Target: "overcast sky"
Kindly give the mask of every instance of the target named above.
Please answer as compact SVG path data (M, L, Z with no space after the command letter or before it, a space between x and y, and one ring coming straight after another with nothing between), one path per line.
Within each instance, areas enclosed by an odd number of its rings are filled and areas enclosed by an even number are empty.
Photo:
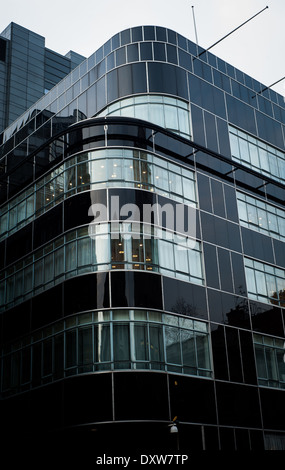
M72 50L88 57L111 37L118 32L129 27L141 25L158 25L173 29L194 42L196 38L193 17L194 12L199 45L207 48L267 6L268 8L212 49L211 52L268 86L279 80L285 76L284 46L285 42L285 0L88 0L51 0L44 2L37 0L10 0L2 5L0 19L0 32L13 21L45 37L47 47L62 54ZM285 80L271 88L285 96Z

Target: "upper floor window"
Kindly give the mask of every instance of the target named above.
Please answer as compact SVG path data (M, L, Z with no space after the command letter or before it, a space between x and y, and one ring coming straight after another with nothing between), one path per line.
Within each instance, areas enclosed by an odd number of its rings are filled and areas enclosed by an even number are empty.
M271 303L276 305L285 306L285 270L247 258L245 258L245 271L247 284L248 296L253 299L258 300L262 302Z
M239 217L241 225L281 240L285 241L285 211L279 208L251 196L238 192L237 193L238 209Z
M285 178L285 154L279 150L244 132L230 126L230 137L231 151L233 159L242 163L242 164L251 168L278 181L284 182Z
M190 111L189 113L188 104L184 101L171 97L159 95L140 95L118 101L110 105L102 112L97 116L123 116L132 117L145 120L156 124L172 131L187 138L191 137Z

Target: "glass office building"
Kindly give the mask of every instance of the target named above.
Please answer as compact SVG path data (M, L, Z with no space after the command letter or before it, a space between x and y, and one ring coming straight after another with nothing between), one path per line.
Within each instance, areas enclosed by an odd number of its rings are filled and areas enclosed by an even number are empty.
M0 150L1 174L0 280L1 316L1 427L9 435L21 433L18 423L25 423L25 433L91 434L97 448L111 447L176 449L178 434L180 450L256 450L285 448L285 361L284 309L285 305L285 213L284 209L285 149L285 107L284 98L257 81L173 31L161 27L145 26L132 28L118 33L64 78L3 131ZM174 420L179 434L169 433Z
M45 93L46 93L86 58L72 51L70 51L64 56L45 47L45 38L42 36L15 23L10 23L0 35L0 133L16 119L21 115Z

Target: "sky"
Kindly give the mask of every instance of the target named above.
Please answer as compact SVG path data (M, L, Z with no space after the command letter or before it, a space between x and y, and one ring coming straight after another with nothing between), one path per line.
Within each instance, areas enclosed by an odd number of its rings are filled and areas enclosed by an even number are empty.
M285 0L50 0L44 3L38 0L10 0L2 5L0 19L0 31L4 30L9 23L15 22L45 37L45 46L63 55L72 50L88 57L117 32L133 26L146 25L155 25L167 27L195 42L197 37L199 46L207 49L250 18L268 6L265 10L211 49L212 53L259 81L266 86L271 86L285 76L284 46L285 42ZM271 88L285 97L285 79Z

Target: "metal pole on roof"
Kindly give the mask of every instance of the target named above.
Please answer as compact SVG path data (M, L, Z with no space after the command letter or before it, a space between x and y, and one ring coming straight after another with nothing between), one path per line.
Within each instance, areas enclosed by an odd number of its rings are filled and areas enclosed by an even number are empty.
M196 25L194 10L194 6L192 6L192 11L193 17L194 27L196 40L196 44L198 47L198 39Z

